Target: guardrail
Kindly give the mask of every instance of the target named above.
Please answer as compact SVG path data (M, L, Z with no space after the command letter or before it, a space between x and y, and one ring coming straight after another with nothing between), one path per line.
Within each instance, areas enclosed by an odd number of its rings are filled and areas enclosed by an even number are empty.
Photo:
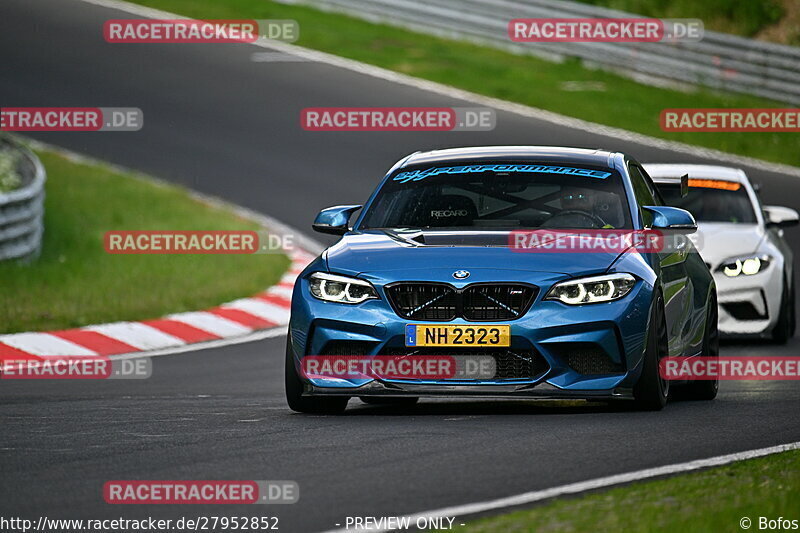
M758 41L706 30L703 40L697 42L643 43L517 43L511 41L507 33L508 22L515 18L629 18L637 15L581 3L557 0L279 0L285 3L305 4L332 11L343 12L356 17L406 28L425 33L477 42L517 53L530 54L553 60L569 57L579 57L598 67L623 73L645 82L669 80L759 96L795 105L800 104L800 48Z
M11 149L21 153L18 169L23 180L22 187L6 193L0 193L0 261L10 259L35 258L41 250L41 240L44 227L43 223L46 173L43 166L36 155L26 148L6 138L0 138L0 149Z

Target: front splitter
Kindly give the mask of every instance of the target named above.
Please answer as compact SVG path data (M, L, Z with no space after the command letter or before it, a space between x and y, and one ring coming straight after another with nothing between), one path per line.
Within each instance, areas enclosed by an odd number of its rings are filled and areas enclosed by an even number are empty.
M633 399L633 391L629 388L617 388L610 390L567 390L556 387L546 382L518 384L436 384L406 383L373 381L359 387L321 387L307 384L303 396L332 396L399 397L409 396L420 397L488 397L499 398L574 399L613 400L624 400Z

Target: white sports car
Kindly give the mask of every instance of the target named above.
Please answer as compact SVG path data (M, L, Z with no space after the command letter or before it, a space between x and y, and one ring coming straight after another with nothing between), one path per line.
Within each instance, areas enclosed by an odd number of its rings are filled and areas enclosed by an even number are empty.
M744 171L734 168L716 166L681 164L647 164L643 165L658 187L666 204L688 210L694 215L698 223L698 233L692 238L716 281L719 305L719 331L726 336L739 336L772 337L776 342L784 343L793 336L795 329L795 290L792 252L783 238L783 228L796 225L800 219L797 212L790 208L774 206L762 206L755 190ZM681 194L681 178L688 174L688 193Z

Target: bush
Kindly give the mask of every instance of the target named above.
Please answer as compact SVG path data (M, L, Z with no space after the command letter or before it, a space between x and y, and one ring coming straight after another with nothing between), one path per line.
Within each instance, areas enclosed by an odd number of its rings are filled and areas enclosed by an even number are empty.
M742 1L716 0L580 0L583 2L651 17L670 18L699 18L703 20L706 29L752 37L765 28L778 22L786 14L780 0L746 0Z
M0 149L0 193L8 192L17 188L21 185L22 181L18 171L19 153L8 149L4 150Z

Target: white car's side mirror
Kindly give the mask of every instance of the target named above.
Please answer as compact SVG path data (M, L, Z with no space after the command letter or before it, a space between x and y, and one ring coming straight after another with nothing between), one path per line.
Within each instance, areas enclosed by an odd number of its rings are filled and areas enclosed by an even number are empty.
M800 222L800 214L795 210L787 207L777 206L764 206L763 210L765 217L765 221L767 226L784 228L798 225Z

